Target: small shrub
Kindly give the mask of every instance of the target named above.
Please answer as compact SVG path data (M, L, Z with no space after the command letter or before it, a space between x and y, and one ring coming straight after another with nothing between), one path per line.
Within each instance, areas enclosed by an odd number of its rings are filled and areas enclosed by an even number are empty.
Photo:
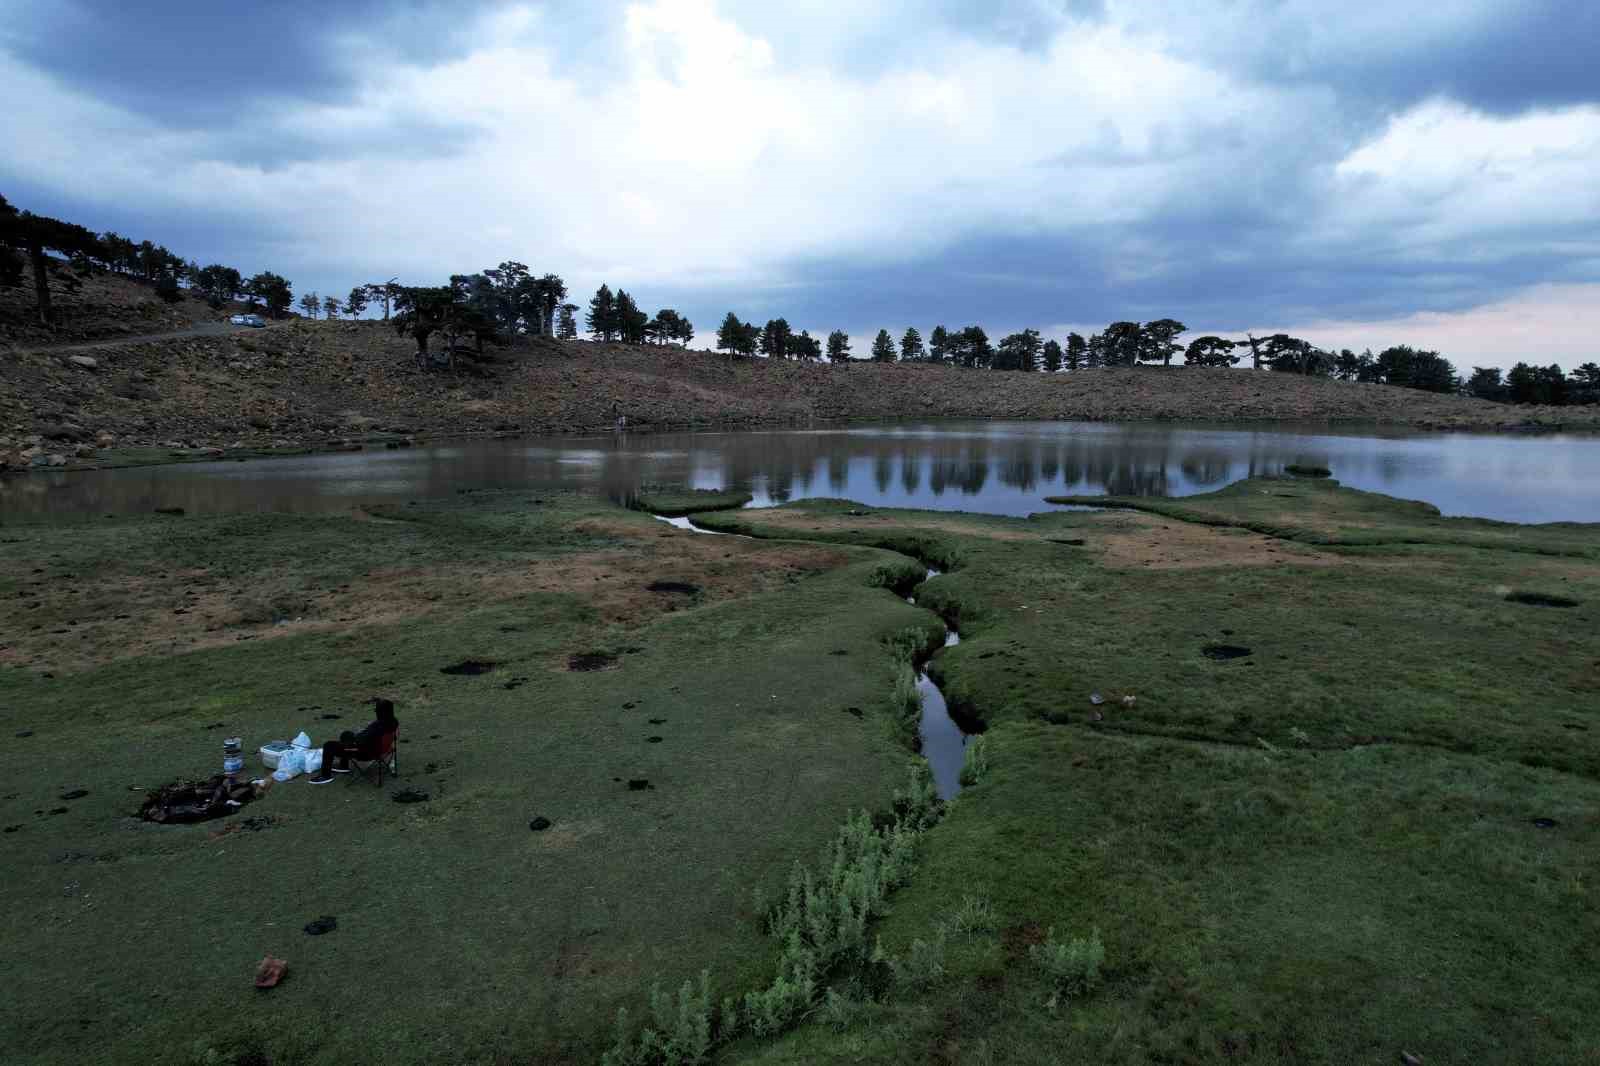
M930 939L914 938L905 958L891 960L890 965L896 984L909 989L923 989L938 983L947 974L945 963L950 930L946 924L940 923Z
M963 788L975 786L987 775L988 769L986 739L983 735L976 735L968 742L964 753L963 766L958 780Z
M952 915L950 923L954 934L965 936L991 932L996 928L997 920L991 902L985 897L967 896Z
M1053 1008L1061 996L1069 997L1090 994L1100 983L1100 969L1105 953L1097 928L1093 929L1088 938L1075 938L1064 943L1055 940L1053 928L1048 931L1045 942L1029 947L1029 956L1044 974L1052 989L1049 1005Z
M820 1020L835 1032L843 1032L852 1026L864 1012L866 1004L856 997L830 987L825 992L819 1013Z

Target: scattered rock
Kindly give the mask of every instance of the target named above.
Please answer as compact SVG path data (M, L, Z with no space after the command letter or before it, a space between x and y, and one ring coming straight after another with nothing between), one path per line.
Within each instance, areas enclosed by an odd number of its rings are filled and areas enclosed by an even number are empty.
M661 743L664 739L662 736L656 735L647 738L647 743L655 744L656 743Z
M1531 820L1532 824L1537 827L1543 829L1554 828L1558 826L1558 822L1553 819L1546 817L1538 817Z
M397 803L410 804L428 802L430 798L428 793L409 788L392 794L392 800Z
M88 790L82 789L75 789L62 794L59 798L64 801L73 801L87 796L90 794Z
M326 915L314 920L304 926L304 931L307 935L319 936L336 930L338 925L336 916Z
M1218 661L1226 661L1248 656L1252 654L1251 648L1234 645L1213 643L1202 647L1202 654L1208 658Z
M1124 708L1132 708L1136 706L1137 702L1137 698L1133 695L1126 695L1122 698L1121 703Z
M655 725L665 724L667 720L663 718L650 718L647 723Z
M538 816L530 821L529 826L530 830L536 832L540 832L550 828L553 823L547 818L542 816Z
M68 356L68 363L77 367L88 370L95 370L98 366L98 361L92 357L80 355Z
M617 662L617 656L610 653L596 651L572 655L568 660L567 666L570 671L589 672L602 670L613 665Z
M1098 692L1090 693L1089 699L1090 705L1099 706L1105 703L1105 699L1102 694Z
M186 510L181 507L159 507L154 509L154 513L162 515L175 516L184 516Z
M627 781L627 786L630 791L654 790L648 779L631 779Z
M15 733L15 737L20 739L30 737L34 735L34 731L30 729L23 729L25 730L20 730Z

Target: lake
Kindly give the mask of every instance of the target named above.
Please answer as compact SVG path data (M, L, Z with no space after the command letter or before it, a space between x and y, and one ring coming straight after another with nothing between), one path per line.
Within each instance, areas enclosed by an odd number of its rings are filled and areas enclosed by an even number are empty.
M1375 427L1330 429L1326 425L942 421L832 426L824 428L481 440L245 462L227 461L74 473L37 473L0 479L0 520L63 521L181 506L189 514L260 511L339 512L364 505L445 496L467 489L586 489L629 503L641 485L686 483L698 487L747 489L759 505L817 496L847 497L874 506L901 506L1018 515L1049 509L1041 498L1057 494L1185 495L1212 490L1249 475L1275 473L1292 463L1326 466L1347 486L1433 503L1445 513L1523 522L1600 521L1600 436L1420 433Z

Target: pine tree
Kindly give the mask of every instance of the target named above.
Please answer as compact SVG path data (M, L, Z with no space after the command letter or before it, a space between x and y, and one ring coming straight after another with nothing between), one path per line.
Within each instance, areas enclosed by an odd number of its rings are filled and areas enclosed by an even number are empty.
M565 303L560 306L556 334L559 339L568 340L576 339L579 333L576 321L575 313L578 309L577 304Z
M890 362L895 361L895 347L891 336L886 329L880 329L872 345L870 356L871 360L877 362Z
M364 311L368 304L368 292L366 286L354 286L345 301L345 311L352 318L358 318Z
M1085 354L1085 367L1089 369L1097 369L1106 365L1106 348L1104 335L1100 333L1094 333L1087 339Z
M317 318L322 302L315 291L302 295L299 305L306 317L313 319Z
M717 332L717 349L729 351L730 355L737 352L740 348L743 325L735 314L730 311L726 315Z
M1086 350L1086 342L1083 336L1074 332L1069 334L1065 352L1065 366L1070 371L1076 371L1084 365Z
M931 362L938 363L946 363L949 358L949 333L943 325L938 325L933 329L929 339L929 357Z
M329 296L322 299L322 307L325 318L330 319L334 318L338 313L340 306L340 302L337 297Z
M596 340L611 341L616 331L616 300L607 284L602 284L590 302L586 318L587 329Z
M1044 344L1043 351L1043 368L1046 373L1054 374L1061 370L1063 363L1063 349L1058 341L1051 339Z
M904 333L900 342L900 360L907 362L919 362L927 358L921 334L913 327L909 327Z
M837 363L847 362L850 358L850 344L848 336L843 330L833 330L827 340L827 356L830 362Z

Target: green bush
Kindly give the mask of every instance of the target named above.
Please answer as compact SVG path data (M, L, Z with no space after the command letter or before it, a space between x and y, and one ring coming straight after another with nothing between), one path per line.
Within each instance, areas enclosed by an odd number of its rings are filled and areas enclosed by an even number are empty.
M964 789L977 785L987 775L988 767L986 745L986 738L981 734L971 738L964 751L963 767L959 776L959 782Z
M819 857L815 870L795 862L783 897L769 907L759 886L753 894L766 932L781 943L776 972L770 984L745 994L742 1000L724 999L714 1017L711 1005L708 974L703 974L698 991L687 981L674 1001L654 990L651 997L653 1026L635 1034L625 1010L619 1011L616 1041L603 1059L603 1066L681 1066L703 1062L714 1046L747 1034L765 1038L785 1030L816 1008L823 976L839 964L881 961L868 944L867 923L884 912L887 895L909 875L917 834L937 821L940 806L927 765L919 760L910 767L910 783L895 793L895 815L888 826L878 827L865 811L851 816ZM942 927L937 960L923 947L923 957L913 948L911 964L923 971L933 967L942 975Z
M1093 929L1088 938L1075 938L1064 943L1055 940L1053 927L1043 943L1030 946L1029 956L1042 972L1051 985L1050 1007L1054 1007L1061 996L1069 997L1088 994L1096 988L1100 981L1100 969L1105 953L1097 928Z

